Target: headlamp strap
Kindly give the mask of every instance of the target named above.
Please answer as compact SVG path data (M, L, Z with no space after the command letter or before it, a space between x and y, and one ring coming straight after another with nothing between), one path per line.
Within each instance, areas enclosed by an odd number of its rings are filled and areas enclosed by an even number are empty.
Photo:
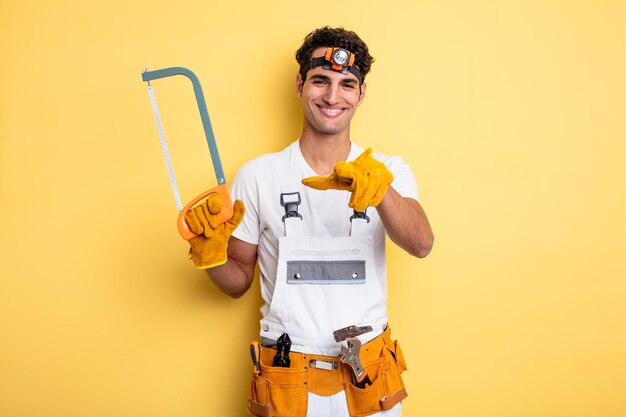
M322 65L324 69L331 70L345 74L351 73L356 76L360 84L363 82L363 78L358 68L353 65L355 60L355 55L349 51L341 48L336 48L328 47L326 51L325 56L312 58L310 61L301 67L300 73L304 81L306 79L306 75L309 70Z

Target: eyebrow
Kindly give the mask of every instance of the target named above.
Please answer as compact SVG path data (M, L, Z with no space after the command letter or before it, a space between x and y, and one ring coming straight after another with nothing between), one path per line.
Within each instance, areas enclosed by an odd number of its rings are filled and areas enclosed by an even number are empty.
M325 75L319 74L314 74L310 77L311 81L313 79L318 79L326 81L329 81L330 79L330 77Z
M326 75L320 74L313 74L310 78L311 80L315 79L319 79L325 81L330 81L330 77ZM341 82L346 83L351 83L358 84L358 80L351 78L346 77L341 80Z

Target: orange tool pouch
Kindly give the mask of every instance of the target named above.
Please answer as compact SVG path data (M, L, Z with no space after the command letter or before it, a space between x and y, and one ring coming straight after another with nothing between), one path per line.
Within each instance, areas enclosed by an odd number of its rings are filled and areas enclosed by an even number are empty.
M261 346L261 375L253 375L247 410L249 414L262 417L305 417L307 412L308 392L324 396L330 396L345 389L350 416L361 417L390 409L407 396L401 376L402 372L407 369L399 344L390 338L390 330L388 327L381 335L361 347L360 354L361 362L373 384L361 390L352 384L352 370L337 357L290 352L291 366L287 368L270 366L276 353L275 349ZM311 361L321 361L332 364L332 370L322 369L311 365Z

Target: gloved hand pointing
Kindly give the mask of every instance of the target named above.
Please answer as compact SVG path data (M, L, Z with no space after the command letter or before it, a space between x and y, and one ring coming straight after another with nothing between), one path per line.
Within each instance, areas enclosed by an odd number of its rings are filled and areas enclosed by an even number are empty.
M199 235L189 240L190 246L189 257L199 269L205 269L225 264L227 260L227 253L228 241L231 234L242 221L245 210L242 200L236 200L233 205L233 218L222 224L218 224L217 216L223 207L223 202L220 196L216 193L211 193L205 201L189 210L185 217L187 223L192 231Z
M341 161L335 164L333 173L326 177L322 176L314 176L302 179L302 183L307 186L320 190L336 189L337 190L347 190L352 192L349 203L349 207L357 211L362 212L369 206L375 207L381 202L387 189L393 180L393 176L386 166L371 156L372 149L368 148L352 162Z

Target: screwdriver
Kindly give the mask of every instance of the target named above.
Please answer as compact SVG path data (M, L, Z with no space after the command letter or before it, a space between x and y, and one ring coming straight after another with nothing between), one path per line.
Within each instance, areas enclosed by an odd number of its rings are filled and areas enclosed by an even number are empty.
M253 371L257 376L260 375L261 370L260 367L260 352L259 345L257 341L252 341L250 345L250 352L254 368Z

